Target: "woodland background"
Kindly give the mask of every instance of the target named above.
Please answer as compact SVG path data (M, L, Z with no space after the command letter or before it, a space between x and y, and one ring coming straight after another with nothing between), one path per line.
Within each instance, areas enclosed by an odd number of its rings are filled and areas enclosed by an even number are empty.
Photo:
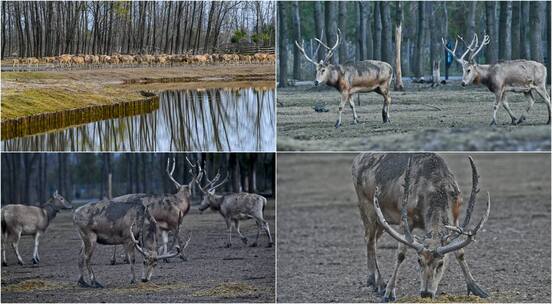
M177 153L173 154L157 153L75 153L2 153L1 171L2 191L2 204L20 203L37 205L46 201L56 189L68 200L100 199L108 196L108 174L112 172L112 197L132 193L152 193L157 194L174 193L175 189L166 172L167 159L175 156L176 162L174 177L181 184L190 182L189 166L185 159L186 155L195 164L197 160L202 161L204 169L211 180L220 169L221 180L228 175L229 181L216 191L238 192L242 191L260 193L269 197L275 193L275 162L273 153L205 153L191 154ZM194 186L194 197L201 197L201 191Z
M73 1L2 1L2 57L32 57L55 56L63 54L102 54L123 53L128 54L163 53L170 54L187 52L198 53L212 52L223 45L232 42L268 46L273 46L275 37L274 20L275 2L262 1Z
M418 78L431 75L433 60L440 61L441 72L445 67L444 61L445 53L441 41L441 37L452 39L452 44L457 35L461 35L470 43L474 32L478 34L481 42L484 32L490 36L492 42L477 56L478 63L495 63L502 60L519 59L530 59L546 64L550 73L550 1L533 1L529 2L513 1L419 1L415 2L359 1L338 2L334 1L320 2L278 1L279 59L279 86L285 86L289 79L304 80L313 80L314 66L305 60L293 42L303 40L307 54L318 61L324 58L325 50L322 46L317 54L313 54L318 44L312 39L319 36L327 45L334 46L338 27L342 33L342 42L331 61L335 64L370 59L380 60L390 63L395 69L395 30L398 25L402 25L401 61L402 75ZM453 63L454 72L461 73L461 69L457 63ZM460 40L458 50L466 50Z

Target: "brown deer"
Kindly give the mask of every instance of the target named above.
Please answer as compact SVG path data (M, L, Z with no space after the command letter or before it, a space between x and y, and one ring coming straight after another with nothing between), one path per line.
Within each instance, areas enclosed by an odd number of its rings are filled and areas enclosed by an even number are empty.
M459 224L462 201L461 193L454 177L441 157L431 153L419 154L361 154L354 159L352 169L353 181L359 201L359 207L365 230L365 237L367 241L368 271L368 285L384 296L384 301L392 301L396 299L395 291L399 268L405 258L407 247L416 250L419 265L420 293L421 297L434 297L445 270L449 253L454 253L463 273L468 292L483 297L489 296L475 281L469 269L464 256L464 248L472 242L477 233L486 221L490 212L490 196L487 203L486 212L480 222L472 229L467 229L475 205L478 188L478 174L476 166L471 157L469 159L472 170L472 188L465 218L461 226ZM376 243L384 230L399 242L395 267L389 283L385 283L380 273L376 258ZM424 234L412 237L411 230L415 228L423 229ZM392 228L390 224L400 224L399 232Z
M18 204L11 204L1 208L2 249L2 265L7 266L6 253L7 244L11 244L20 265L24 264L19 252L19 241L22 235L33 235L34 239L34 247L32 260L33 264L38 264L40 261L38 250L40 236L45 233L49 225L56 216L59 211L63 209L71 209L72 205L62 196L56 190L48 201L40 207Z
M321 45L328 49L328 52L323 60L318 63L311 59L306 53L303 47L296 40L295 43L304 57L316 67L316 78L314 82L315 86L324 83L337 89L341 94L341 101L339 107L339 115L335 127L338 128L341 126L341 116L343 108L348 101L353 113L353 123L355 124L359 122L354 103L351 98L353 94L361 92L376 92L384 97L384 102L382 112L383 123L389 122L389 110L391 102L390 92L390 88L393 72L391 65L385 62L373 60L367 60L354 63L338 64L339 65L329 64L329 60L333 55L340 42L340 29L338 31L335 45L331 48L317 38L314 39Z
M502 105L509 115L513 125L521 123L525 120L535 101L536 93L543 98L548 110L548 119L547 124L551 123L551 110L550 103L551 101L546 89L547 69L543 64L535 61L527 60L513 60L505 61L493 64L477 64L475 57L482 49L486 45L490 43L489 35L485 35L480 45L476 33L474 37L469 45L466 44L466 50L459 59L456 54L456 50L458 43L458 39L456 39L455 45L452 50L447 47L444 38L442 41L444 47L463 68L462 86L466 86L473 83L477 85L482 84L495 94L496 99L493 110L493 117L490 125L496 125L496 115L498 108ZM528 105L526 109L526 114L522 114L519 119L516 118L509 106L506 96L507 92L522 93L529 98ZM467 60L463 59L471 52ZM458 37L463 41L462 37Z

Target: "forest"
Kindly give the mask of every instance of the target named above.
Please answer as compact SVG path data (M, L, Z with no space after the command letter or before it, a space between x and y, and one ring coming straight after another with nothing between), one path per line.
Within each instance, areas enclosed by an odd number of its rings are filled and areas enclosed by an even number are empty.
M432 74L433 61L440 65L440 70L446 72L445 53L441 40L442 36L453 44L458 34L470 42L475 32L480 37L487 33L492 41L478 56L478 63L494 63L505 60L518 59L530 59L546 64L550 72L550 1L427 1L405 2L369 1L336 1L318 2L278 1L279 58L278 75L279 86L286 86L290 79L299 80L311 80L314 73L314 66L305 60L295 45L294 41L302 42L308 55L318 61L324 58L326 50L322 47L314 54L319 44L313 40L317 37L330 46L335 44L338 27L341 32L341 43L331 61L336 64L371 59L388 62L396 69L395 59L399 53L402 75L421 79ZM458 64L453 63L451 72L457 74L462 72ZM459 41L459 50L465 50L463 44Z
M2 60L6 57L33 57L56 56L63 54L103 54L110 55L115 53L134 54L151 54L212 53L225 44L236 44L270 46L274 44L275 31L274 26L274 2L266 1L70 1L2 1Z
M228 181L219 191L238 192L242 191L259 193L271 197L275 192L275 168L274 153L205 153L189 154L177 153L173 154L157 153L123 153L119 154L105 153L33 153L2 153L1 171L2 177L2 204L11 203L36 204L45 202L56 189L69 201L75 200L100 199L109 196L108 175L112 176L112 197L133 193L151 193L156 194L173 193L175 189L166 172L167 159L175 157L176 162L174 178L181 183L187 183L191 180L190 167L186 160L186 156L194 164L200 161L208 177L212 179L218 171L222 175L221 180L228 175ZM193 197L201 197L201 191L194 186Z

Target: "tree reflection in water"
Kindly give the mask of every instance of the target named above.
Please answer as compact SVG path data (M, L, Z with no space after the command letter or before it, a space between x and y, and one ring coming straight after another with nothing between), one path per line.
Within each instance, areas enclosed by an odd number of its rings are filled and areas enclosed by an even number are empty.
M160 94L160 109L150 113L95 122L46 133L11 139L2 142L3 151L275 151L275 126L274 89L258 88L241 88L239 89L220 89L165 91Z

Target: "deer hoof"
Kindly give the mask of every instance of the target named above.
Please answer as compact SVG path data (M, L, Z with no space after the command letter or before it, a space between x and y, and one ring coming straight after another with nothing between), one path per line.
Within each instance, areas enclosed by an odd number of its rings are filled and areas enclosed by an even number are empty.
M267 246L267 248L269 248L273 247L273 242L269 242Z
M136 283L135 279L131 279L130 284L135 284Z
M489 294L476 283L474 282L471 282L467 283L467 293L469 297L470 293L470 292L477 296L478 296L481 298L485 298L489 297Z
M39 260L35 258L33 258L32 261L32 263L36 265L37 264L39 264Z
M6 262L2 261L2 266L8 266Z
M168 258L164 258L166 259L163 259L164 263L170 263L169 259Z
M518 121L517 119L517 124L520 124L526 120L525 116L521 116L519 119Z
M116 264L116 260L111 260L110 263L111 265L115 265Z
M94 280L95 281L92 281L91 287L94 288L104 288L104 286L98 282Z
M257 247L258 243L257 245L257 242L255 242L251 244L250 247Z
M17 263L22 266L24 265L24 262L20 260L19 259Z
M231 247L231 243L226 243L225 246L226 248L230 248Z
M496 120L493 119L490 124L490 126L496 126Z
M514 117L511 118L511 123L512 125L516 125L518 124L518 119ZM520 120L519 122L521 122L521 118Z
M339 128L341 126L341 122L338 120L337 119L335 126L335 128Z
M82 277L78 280L78 286L86 288L92 287L87 283L86 283Z
M385 295L383 299L383 302L392 302L396 301L395 291L393 290L389 295Z
M241 238L242 242L245 244L249 243L248 242L248 240L245 236L244 238Z

